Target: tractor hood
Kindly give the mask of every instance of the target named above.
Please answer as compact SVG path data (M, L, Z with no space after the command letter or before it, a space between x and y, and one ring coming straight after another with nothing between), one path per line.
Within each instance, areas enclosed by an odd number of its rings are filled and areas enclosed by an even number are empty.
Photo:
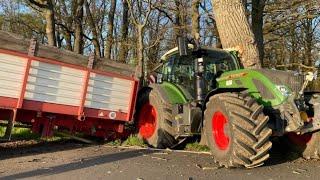
M271 81L275 84L280 85L284 85L289 88L290 88L290 90L296 94L299 92L302 86L304 80L304 76L302 75L297 74L291 71L272 70L270 69L258 69L254 71L257 71L263 74L267 77L268 77L270 81Z
M295 72L264 69L242 69L240 70L224 72L217 80L218 88L246 88L249 93L258 100L258 102L266 106L276 106L281 104L285 102L289 97L294 99L302 87L304 77L300 75L296 75Z

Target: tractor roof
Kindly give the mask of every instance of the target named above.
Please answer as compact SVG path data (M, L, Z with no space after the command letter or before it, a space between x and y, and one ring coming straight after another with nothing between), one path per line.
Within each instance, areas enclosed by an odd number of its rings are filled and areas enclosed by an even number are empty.
M178 47L176 47L172 49L165 53L161 58L162 61L166 61L168 58L170 56L178 52ZM225 49L227 50L225 50L217 48L209 47L201 47L201 49L206 50L211 50L216 51L221 53L224 52L224 53L230 51L230 50ZM194 45L192 44L188 44L188 49L193 49L194 47Z
M173 54L174 54L178 51L178 47L176 47L166 52L161 58L161 60L166 61L164 60L168 60L166 59ZM188 44L188 49L193 49L194 47L194 45L190 44Z

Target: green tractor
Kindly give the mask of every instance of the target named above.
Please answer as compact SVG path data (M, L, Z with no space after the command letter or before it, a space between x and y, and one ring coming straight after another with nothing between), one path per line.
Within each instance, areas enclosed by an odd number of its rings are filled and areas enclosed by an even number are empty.
M175 146L186 138L197 135L201 136L201 140L208 145L216 162L225 167L243 167L252 168L262 165L269 157L269 151L272 146L270 138L274 136L287 136L290 143L296 147L301 147L302 153L307 157L312 157L320 153L320 140L318 133L313 133L320 129L320 97L318 92L305 92L308 83L316 78L317 71L302 75L292 72L263 69L243 69L237 57L237 52L211 48L196 48L192 45L182 45L181 48L174 48L162 56L160 66L154 70L155 82L141 89L138 95L136 120L140 137L150 145L157 148L171 148Z

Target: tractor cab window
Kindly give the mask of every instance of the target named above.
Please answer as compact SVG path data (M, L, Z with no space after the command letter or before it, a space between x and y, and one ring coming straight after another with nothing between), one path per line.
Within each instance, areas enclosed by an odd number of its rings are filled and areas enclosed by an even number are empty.
M223 52L219 52L211 51L213 52L208 52L204 57L205 69L205 73L204 75L206 83L207 81L208 90L214 89L216 86L216 78L218 78L223 72L235 70L239 69L240 67L236 59L233 58L229 53Z
M185 56L181 57L177 54L170 57L165 65L164 64L163 70L163 74L164 80L181 86L187 89L192 94L194 90L194 69L193 60L194 60L192 56Z

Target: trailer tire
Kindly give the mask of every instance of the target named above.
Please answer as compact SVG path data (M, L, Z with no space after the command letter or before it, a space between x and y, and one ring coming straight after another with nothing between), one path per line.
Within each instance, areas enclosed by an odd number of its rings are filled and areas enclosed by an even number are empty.
M307 159L320 159L320 133L318 130L318 132L303 134L305 135L298 135L294 133L288 133L285 137L285 142L289 147L291 151L298 153L304 158Z
M207 138L207 143L211 150L214 160L222 166L229 167L242 167L251 168L263 165L265 160L269 159L269 151L272 145L269 138L271 136L272 130L266 126L269 118L263 114L263 106L259 105L253 98L246 94L238 93L222 93L211 96L206 105L206 109L204 113L204 132Z
M136 124L139 138L143 139L147 144L153 147L163 149L172 147L177 144L177 142L172 135L174 131L170 124L174 118L172 114L172 106L167 100L166 96L161 91L161 86L156 86L152 88L148 88L139 94L139 98L137 103Z

